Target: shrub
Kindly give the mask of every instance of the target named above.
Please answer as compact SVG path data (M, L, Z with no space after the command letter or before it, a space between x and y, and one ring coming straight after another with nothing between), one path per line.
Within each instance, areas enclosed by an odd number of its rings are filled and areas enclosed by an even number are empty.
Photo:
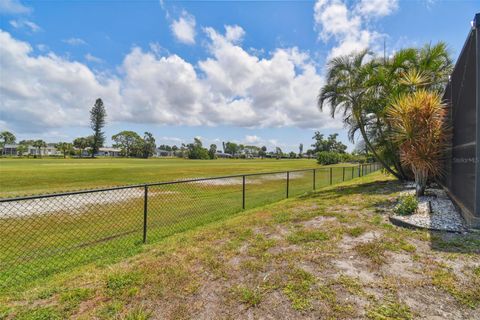
M407 195L399 198L399 201L394 210L396 214L404 216L405 215L410 215L414 213L418 206L418 201L415 195Z
M317 162L320 164L325 165L336 164L342 161L343 159L342 155L338 153L325 151L322 151L317 153Z
M394 140L399 146L400 156L402 164L406 167L411 169L415 176L416 190L417 197L423 195L426 187L427 181L442 174L442 165L449 139L449 128L446 121L448 113L446 108L442 101L442 96L435 92L429 92L422 89L407 95L400 96L388 110L388 116L390 124L393 128Z

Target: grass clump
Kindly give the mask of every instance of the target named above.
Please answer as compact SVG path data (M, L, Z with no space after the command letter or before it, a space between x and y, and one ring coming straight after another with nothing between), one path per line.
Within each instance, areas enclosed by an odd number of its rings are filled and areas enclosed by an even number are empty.
M478 276L476 277L480 278L480 266L475 268L474 268L473 272L475 276Z
M350 228L346 230L346 233L352 237L357 237L361 235L366 231L365 227L358 226L356 227Z
M376 266L380 266L386 262L385 251L385 246L381 240L376 240L365 243L361 243L354 247L354 250L361 256L367 258Z
M395 302L387 302L376 306L368 310L366 316L370 319L378 320L395 319L413 319L412 313L409 307L403 303Z
M395 207L394 212L398 215L404 216L413 214L418 207L418 200L415 195L406 195L400 197L398 203Z
M151 318L151 312L147 311L143 308L139 307L135 307L137 308L134 308L125 315L124 320L147 320Z
M255 307L261 302L262 296L261 292L258 288L252 289L251 289L245 286L239 286L234 290L240 301L245 304L251 307Z
M64 318L59 311L51 307L39 307L37 308L36 308L24 311L16 315L15 319L20 320L57 320L64 319Z
M135 273L130 273L115 273L108 276L106 282L105 286L107 290L107 292L110 296L114 296L121 295L127 292L134 293L137 284L139 279L139 274Z
M122 310L123 309L123 305L124 304L119 301L111 301L106 303L96 310L96 315L101 319L112 319L116 317Z
M321 231L315 230L299 230L289 235L287 239L290 243L295 244L307 243L317 241L321 241L328 240L329 236L325 233Z
M86 288L78 288L70 290L63 292L60 296L59 300L63 305L64 311L68 312L73 310L77 308L80 304L81 302L86 300L93 296L93 290Z
M311 301L312 295L311 288L315 282L315 277L311 274L304 270L298 268L294 268L289 274L289 279L283 289L284 294L286 295L291 302L293 309L298 310L308 310L311 306Z
M457 278L449 269L443 268L438 268L432 272L432 281L433 285L437 287L442 289L447 292L459 303L463 305L473 309L480 305L480 282L473 279L472 284L460 283Z

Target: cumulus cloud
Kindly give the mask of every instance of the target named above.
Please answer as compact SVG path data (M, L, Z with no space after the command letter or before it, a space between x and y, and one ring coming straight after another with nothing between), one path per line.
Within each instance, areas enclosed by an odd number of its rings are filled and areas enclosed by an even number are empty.
M171 25L171 29L176 39L180 42L187 44L195 44L195 37L196 33L195 28L196 24L195 17L184 10L181 15L178 19L173 21Z
M0 67L2 74L0 81L0 112L4 121L17 131L43 131L49 128L57 128L74 125L84 125L86 112L91 106L95 97L102 97L109 106L117 106L120 100L118 94L120 82L115 78L105 79L100 79L87 67L81 63L69 61L53 54L41 55L36 57L32 56L32 47L27 43L13 39L9 33L0 30ZM113 115L117 112L109 112Z
M31 8L24 5L19 1L17 0L0 0L0 13L7 14L24 14L29 13L33 10Z
M230 125L250 128L294 126L305 128L338 128L342 126L341 121L329 119L328 113L320 113L316 106L316 96L323 81L308 53L294 47L277 49L261 58L251 54L240 45L245 32L240 26L226 26L223 33L210 28L205 29L208 39L208 57L195 65L174 54L163 53L157 50L133 47L117 68L119 74L115 76L95 72L86 65L51 53L34 55L30 44L13 38L9 33L0 30L0 68L4 76L0 78L0 111L3 119L20 132L87 124L89 110L95 98L100 97L105 101L109 121L198 126Z
M19 19L17 20L13 20L9 21L10 25L17 29L20 29L24 28L28 29L33 32L37 32L41 30L41 29L38 25L31 21L23 19Z
M73 38L64 39L63 42L68 44L74 46L86 45L87 43L83 39L79 38L71 37Z
M361 0L356 7L359 13L365 16L376 16L380 17L389 15L398 9L398 0Z
M394 12L398 7L398 0L362 0L355 5L349 5L345 2L341 0L319 0L315 3L314 10L314 17L315 27L319 34L319 38L326 42L332 39L338 44L332 48L328 58L335 57L341 55L348 54L354 51L359 51L371 47L382 35L368 27L370 21L375 18L385 16Z

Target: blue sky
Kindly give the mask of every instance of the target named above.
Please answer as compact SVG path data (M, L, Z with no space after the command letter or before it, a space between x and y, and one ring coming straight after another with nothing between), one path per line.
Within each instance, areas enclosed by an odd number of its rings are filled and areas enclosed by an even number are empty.
M447 42L455 59L461 49L473 17L480 8L478 1L413 1L379 0L344 1L340 0L240 2L162 1L28 1L0 0L0 130L12 130L20 138L42 138L47 141L71 140L89 134L88 112L97 97L102 97L107 108L108 122L105 130L108 137L122 130L149 131L154 133L158 144L179 144L200 136L205 144L236 141L241 143L282 147L283 151L297 150L300 142L309 147L314 130L327 134L339 132L343 141L348 143L341 121L318 111L315 106L315 98L323 82L326 61L331 57L368 47L381 53L384 40L389 54L405 46L417 46L441 40Z

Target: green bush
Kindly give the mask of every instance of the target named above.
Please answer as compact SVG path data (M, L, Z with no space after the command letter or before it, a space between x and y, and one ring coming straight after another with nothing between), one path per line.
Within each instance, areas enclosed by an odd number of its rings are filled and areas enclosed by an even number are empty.
M317 161L319 164L326 165L336 164L342 161L343 161L343 157L341 154L334 152L322 151L317 153Z
M394 211L396 214L404 216L405 215L410 215L414 213L418 206L418 201L415 195L407 195L405 196L401 196L398 203L395 208Z

